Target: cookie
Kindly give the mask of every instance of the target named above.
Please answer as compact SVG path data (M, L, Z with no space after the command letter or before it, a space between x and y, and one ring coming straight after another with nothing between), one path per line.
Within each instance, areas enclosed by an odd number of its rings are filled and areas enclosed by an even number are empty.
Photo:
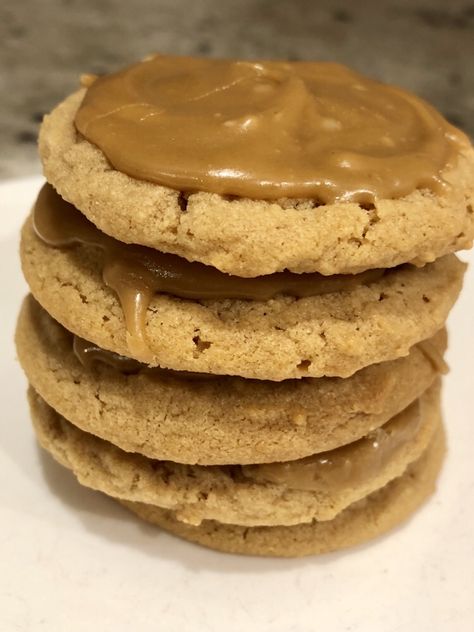
M432 492L445 450L439 399L446 335L443 326L461 288L465 265L452 253L472 245L474 234L474 150L466 137L423 100L401 89L369 79L343 66L324 62L247 61L154 56L107 77L92 77L44 119L38 144L47 181L22 232L20 261L32 293L22 307L15 336L19 358L30 382L29 398L33 424L40 444L85 485L115 498L139 516L179 536L219 550L259 555L294 556L331 551L374 538L408 517Z
M403 266L392 270L379 280L352 290L299 299L283 295L267 301L218 300L192 301L164 295L156 295L149 306L144 332L153 364L172 369L230 375L278 381L291 378L331 376L347 377L365 366L406 355L414 344L433 335L441 328L461 288L465 266L452 254L422 268ZM66 249L48 247L35 236L28 219L22 233L21 256L24 274L34 296L50 314L72 332L108 350L140 359L129 350L123 313L116 296L102 281L100 252L83 246Z
M58 461L73 472L81 484L118 498L146 503L173 510L179 520L196 525L205 520L215 520L221 523L254 526L292 525L309 522L331 520L349 505L372 493L403 473L409 464L417 460L426 449L440 423L439 388L438 382L418 400L370 437L323 454L320 460L312 458L280 464L243 466L187 466L165 461L153 461L138 454L128 454L111 444L78 429L46 404L34 391L30 390L29 397L34 426L39 442Z
M161 509L155 506L121 500L120 502L139 517L179 537L219 551L238 554L279 557L298 557L326 553L360 544L383 534L403 522L427 500L435 490L436 480L441 467L445 451L444 432L440 429L425 454L400 477L394 480L381 489L343 511L334 520L292 526L250 527L227 525L214 521L206 521L197 527L178 521L172 511Z
M75 131L74 118L86 91L80 90L69 97L45 118L40 133L39 148L45 174L48 180L66 200L72 203L105 232L124 242L139 243L211 265L225 272L239 276L256 276L286 269L299 273L317 271L326 275L357 272L376 267L392 267L405 262L425 263L457 250L470 247L474 232L474 187L472 183L474 151L467 143L457 161L443 172L442 177L450 186L440 195L424 190L416 190L400 199L381 199L366 208L356 203L340 203L321 205L310 199L284 199L272 201L230 197L200 191L187 196L179 191L130 177L113 168L101 151Z
M446 334L443 329L429 341L413 347L407 357L367 367L347 379L329 378L290 380L277 383L228 377L208 379L186 379L144 371L128 375L99 361L86 369L72 351L72 335L48 315L30 295L23 303L17 326L16 341L19 360L31 384L52 407L78 427L112 443L129 452L139 452L150 458L193 464L260 463L292 460L352 442L388 421L421 395L443 369L442 356L446 347Z

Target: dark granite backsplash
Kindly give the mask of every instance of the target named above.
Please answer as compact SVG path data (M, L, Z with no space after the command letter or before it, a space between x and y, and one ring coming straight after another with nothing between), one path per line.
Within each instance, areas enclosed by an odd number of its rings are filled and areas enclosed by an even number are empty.
M39 171L35 145L38 125L43 114L77 86L78 77L81 72L103 73L138 59L153 51L248 58L330 59L348 64L372 76L409 88L432 102L454 123L474 136L474 0L356 0L343 2L323 0L4 0L0 5L0 177L13 177Z

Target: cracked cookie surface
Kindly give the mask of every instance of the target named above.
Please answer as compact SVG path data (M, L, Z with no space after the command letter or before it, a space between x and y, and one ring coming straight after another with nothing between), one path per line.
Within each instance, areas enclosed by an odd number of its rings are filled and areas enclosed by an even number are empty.
M433 335L441 328L461 288L465 265L452 254L422 268L410 266L395 269L378 281L352 290L300 299L281 295L269 301L218 300L192 301L165 295L155 295L148 310L145 328L146 341L153 357L151 364L174 369L279 381L290 378L332 376L347 377L365 366L407 355L413 345ZM22 233L21 255L24 274L34 296L52 316L69 330L107 350L130 356L123 313L116 295L102 281L100 252L83 246L61 250L46 246L35 235L28 219Z
M33 422L39 443L60 463L72 471L80 483L114 497L135 502L141 502L172 510L180 521L198 526L203 520L216 520L221 523L254 526L292 525L333 519L349 505L362 499L403 474L407 467L422 456L441 421L439 402L440 383L438 382L396 418L410 425L415 424L416 430L408 441L379 459L369 475L335 479L339 484L330 486L327 480L315 481L311 490L294 488L282 481L277 483L266 480L264 474L254 478L258 465L243 468L238 465L206 466L177 464L172 462L151 460L139 454L128 454L113 445L79 429L66 420L50 407L30 388L29 399ZM344 457L346 463L361 456L356 443L345 447ZM330 461L333 457L330 452L325 454Z
M440 427L431 444L421 458L409 467L405 473L365 499L351 505L332 520L322 522L314 521L310 523L291 526L251 527L223 524L213 520L205 521L199 526L190 525L177 520L173 512L152 505L121 500L120 502L142 519L184 539L224 552L239 554L278 557L297 557L325 553L357 545L381 535L404 521L426 501L435 490L436 480L442 465L445 452L444 430Z
M443 329L428 341L412 348L408 356L365 368L347 379L331 378L288 380L278 383L228 377L198 380L153 375L147 371L128 375L98 361L90 368L84 367L72 351L72 336L46 313L30 295L24 301L17 324L16 341L19 360L31 384L50 406L81 429L100 437L129 452L138 452L150 458L193 464L260 463L292 460L352 442L385 423L422 394L433 382L442 368L435 360L441 358L446 346L446 334Z
M225 196L201 192L190 195L148 182L136 180L112 168L102 152L75 132L74 117L85 92L81 90L69 97L45 118L41 129L39 148L45 174L48 180L67 201L71 202L102 230L124 242L140 243L167 252L172 252L193 261L200 261L237 276L256 276L286 269L299 273L317 271L323 274L354 273L370 268L395 266L407 262L425 263L451 252L470 247L474 233L474 186L472 180L474 165L474 150L466 146L457 163L442 174L449 187L441 196L420 189L401 199L382 199L367 208L351 203L320 205L313 200L286 199L275 202Z

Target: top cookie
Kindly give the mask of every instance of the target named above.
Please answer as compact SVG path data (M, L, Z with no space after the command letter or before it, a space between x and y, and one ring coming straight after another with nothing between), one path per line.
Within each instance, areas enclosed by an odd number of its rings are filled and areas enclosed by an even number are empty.
M354 273L376 267L391 267L407 261L422 264L471 244L474 231L474 188L471 181L474 152L467 139L427 104L406 92L375 82L335 64L264 62L238 62L158 57L98 80L71 96L45 118L40 135L40 151L46 177L60 193L105 232L122 241L139 243L206 263L231 274L251 277L287 269L295 272Z

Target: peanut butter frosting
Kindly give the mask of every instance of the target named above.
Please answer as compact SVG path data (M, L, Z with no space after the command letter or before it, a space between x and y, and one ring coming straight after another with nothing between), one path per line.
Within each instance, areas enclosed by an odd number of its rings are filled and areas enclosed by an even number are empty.
M318 273L297 274L282 272L255 278L244 278L228 275L210 266L186 260L175 255L167 254L142 246L122 243L100 231L76 209L60 197L49 184L44 184L35 203L33 219L36 234L45 243L54 247L66 247L83 244L100 248L104 252L103 271L104 282L117 293L122 306L129 336L129 348L146 360L149 355L144 329L147 309L154 294L162 292L189 299L218 299L233 298L266 301L282 293L300 298L341 291L379 279L385 271L376 269L353 275L338 275L326 277Z
M356 486L367 484L372 478L376 477L407 443L413 440L420 430L422 422L421 416L420 401L416 401L384 425L355 442L330 451L317 454L299 460L286 462L243 466L244 475L256 481L282 484L291 489L314 491L322 490L326 491L338 490L343 486Z
M206 380L219 379L219 376L208 373L201 373L186 371L175 371L171 369L165 369L158 366L152 367L133 359L114 352L103 349L97 345L86 340L76 335L72 335L72 347L74 355L84 367L89 370L93 368L97 363L106 365L125 375L135 375L139 373L145 373L149 376L159 379L168 378L176 378L190 380ZM64 330L65 334L69 334L68 330Z
M185 192L131 177L113 168L101 149L77 132L74 121L87 90L82 88L70 96L46 116L40 130L39 148L45 176L58 192L84 214L101 230L123 242L140 244L213 266L224 272L241 277L255 277L285 270L297 273L319 272L325 275L356 273L372 268L389 268L408 262L422 265L446 254L471 246L474 229L474 188L472 177L474 150L467 144L453 164L446 167L440 177L449 184L438 195L427 189L417 190L402 198L378 200L373 206L346 202L322 205L317 199L289 198L266 200L222 195L201 191Z
M90 85L75 118L76 128L86 139L98 146L116 169L133 177L184 191L204 191L259 199L296 198L314 198L323 203L346 202L373 203L380 198L400 198L419 188L440 192L445 185L441 173L467 142L465 136L446 121L433 107L407 91L372 80L340 64L321 62L241 61L157 55L109 76L99 78Z
M33 294L43 307L68 330L104 348L155 366L202 373L238 375L243 377L281 381L290 378L333 376L346 377L369 364L397 358L408 353L411 346L431 336L442 327L461 286L465 266L454 256L445 257L423 268L403 266L366 285L360 284L347 292L335 292L298 299L290 296L278 296L268 301L248 301L227 299L199 301L183 299L159 292L153 296L146 314L144 333L147 355L132 351L127 326L118 296L103 282L103 256L100 249L81 245L68 248L53 248L35 236L31 216L24 225L20 249L23 272Z

